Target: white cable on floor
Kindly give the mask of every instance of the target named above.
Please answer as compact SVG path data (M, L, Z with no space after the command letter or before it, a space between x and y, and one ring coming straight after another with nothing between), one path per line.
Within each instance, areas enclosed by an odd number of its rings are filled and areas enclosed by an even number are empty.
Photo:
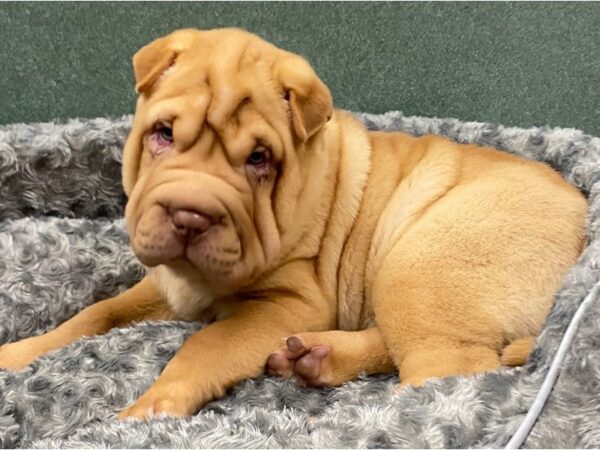
M600 282L597 282L579 306L576 312L572 318L562 339L552 362L549 370L538 393L535 398L524 419L504 449L519 449L525 440L539 416L556 381L561 363L562 363L575 334L579 323L586 309L593 300L597 297L600 290Z

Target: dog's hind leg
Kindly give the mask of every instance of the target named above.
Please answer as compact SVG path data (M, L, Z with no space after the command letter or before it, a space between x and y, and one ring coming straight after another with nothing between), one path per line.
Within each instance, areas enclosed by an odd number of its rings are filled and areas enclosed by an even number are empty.
M396 368L389 356L379 329L374 327L360 331L331 331L302 333L286 338L282 348L268 357L266 368L268 373L288 378L293 377L301 384L308 386L335 386L356 378L362 373L372 374L377 373L390 373Z
M56 328L42 335L32 337L13 343L4 344L0 346L0 368L15 370L23 368L39 356L67 345L80 337L102 334L113 328L144 320L171 319L173 315L168 305L156 289L152 280L147 277L136 285L128 290L112 298L98 302L86 308Z

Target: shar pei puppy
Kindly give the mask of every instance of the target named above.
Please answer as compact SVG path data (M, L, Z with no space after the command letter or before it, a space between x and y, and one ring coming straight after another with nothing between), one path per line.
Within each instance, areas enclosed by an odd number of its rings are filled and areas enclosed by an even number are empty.
M160 413L181 416L192 414L207 402L224 395L229 386L265 372L295 379L307 386L335 386L364 373L399 372L401 385L419 386L429 378L472 374L525 363L534 339L542 327L562 278L585 244L586 199L548 166L489 148L458 144L436 136L413 137L399 132L369 132L350 114L334 109L330 92L304 58L277 48L254 35L238 29L194 30L185 28L150 43L135 54L133 62L138 98L132 128L123 152L123 186L128 197L126 221L133 251L149 271L141 282L116 297L95 303L47 334L0 346L0 367L18 370L39 356L80 338L142 320L177 318L210 322L186 341L147 392L119 416L145 418Z

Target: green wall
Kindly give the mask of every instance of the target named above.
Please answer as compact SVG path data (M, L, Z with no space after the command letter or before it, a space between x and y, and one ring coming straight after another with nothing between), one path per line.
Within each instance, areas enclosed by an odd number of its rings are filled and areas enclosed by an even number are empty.
M74 117L116 116L132 112L135 105L130 57L143 44L176 28L238 26L251 30L285 48L305 55L331 89L338 107L377 113L398 109L409 115L449 117L519 126L546 125L578 128L600 136L600 3L414 3L194 2L89 3L53 2L49 3L0 3L0 123L47 120Z

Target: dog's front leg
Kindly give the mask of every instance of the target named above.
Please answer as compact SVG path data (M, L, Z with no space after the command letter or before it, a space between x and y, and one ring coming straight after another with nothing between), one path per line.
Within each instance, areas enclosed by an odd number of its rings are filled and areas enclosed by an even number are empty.
M263 373L267 356L280 347L282 337L301 331L319 331L331 326L331 319L316 302L292 296L255 300L239 301L229 317L210 324L189 338L165 368L158 380L132 405L120 414L119 418L146 418L163 413L174 416L186 416L192 414L209 401L223 396L227 388L245 379L257 377Z
M144 320L163 320L173 318L173 314L168 305L156 288L153 280L149 277L145 277L142 281L124 292L112 298L98 302L86 308L56 328L42 335L30 337L17 342L0 345L0 367L12 370L20 370L42 355L67 345L81 337L103 334L113 328Z

